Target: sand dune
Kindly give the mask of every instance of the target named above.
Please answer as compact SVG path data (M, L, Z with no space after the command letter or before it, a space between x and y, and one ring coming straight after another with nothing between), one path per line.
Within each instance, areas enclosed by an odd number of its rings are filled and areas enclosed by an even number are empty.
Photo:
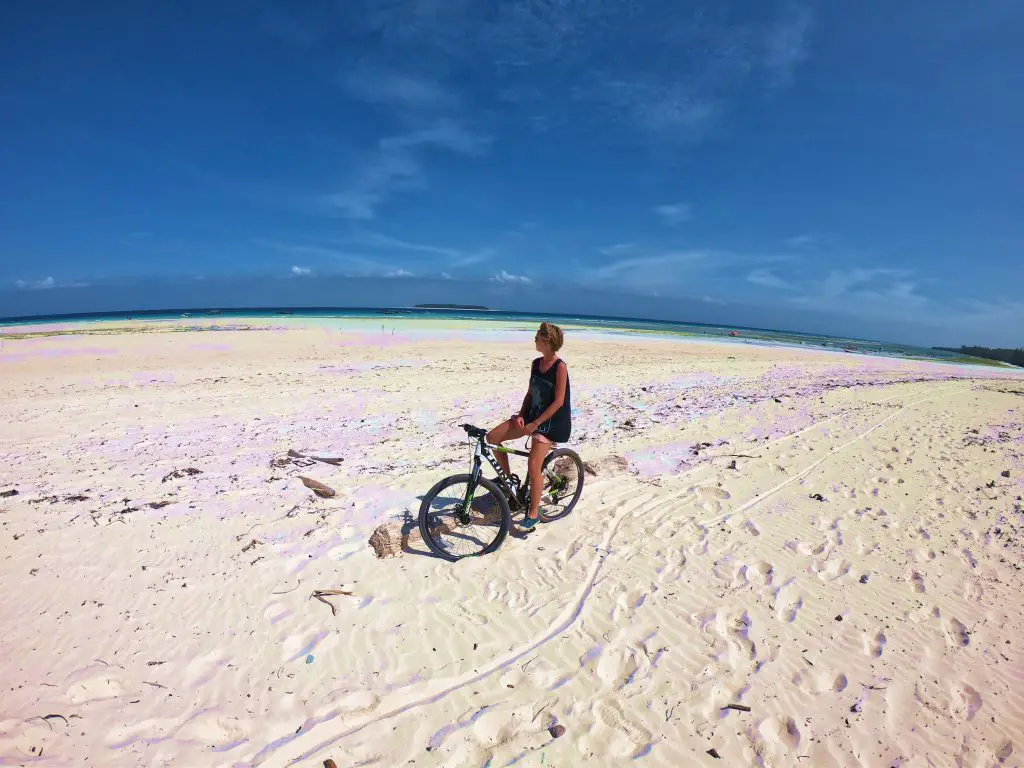
M493 423L519 405L531 356L530 333L398 327L396 335L298 326L283 330L219 331L216 348L197 346L196 333L107 335L102 355L87 337L8 341L0 358L1 491L0 532L4 538L0 762L12 765L196 766L377 765L650 765L987 766L1024 764L1024 619L1020 595L1024 517L1024 380L1009 373L796 350L570 334L565 355L573 375L575 447L599 468L570 518L509 538L496 555L455 564L440 561L411 539L402 556L378 560L367 541L378 524L409 525L427 488L465 466L470 455L458 422ZM334 489L332 498L316 497L300 476Z

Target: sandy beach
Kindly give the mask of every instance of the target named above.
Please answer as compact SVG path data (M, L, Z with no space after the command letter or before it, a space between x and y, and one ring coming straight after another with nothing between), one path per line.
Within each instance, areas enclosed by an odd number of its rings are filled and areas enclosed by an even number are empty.
M571 517L507 539L497 554L451 564L411 539L401 555L379 559L367 541L380 525L409 529L423 494L438 480L468 467L469 448L459 422L491 426L517 409L527 385L534 329L466 322L308 323L297 320L235 323L226 319L193 323L223 330L172 332L180 323L90 325L105 333L5 339L0 354L0 572L5 589L0 602L0 766L321 766L581 766L1024 766L1024 377L1010 370L568 329L565 350L573 385L573 447L595 468ZM314 495L297 477L315 478L338 492L329 500ZM287 456L288 450L340 457L340 465ZM311 597L316 590L343 590L326 604Z

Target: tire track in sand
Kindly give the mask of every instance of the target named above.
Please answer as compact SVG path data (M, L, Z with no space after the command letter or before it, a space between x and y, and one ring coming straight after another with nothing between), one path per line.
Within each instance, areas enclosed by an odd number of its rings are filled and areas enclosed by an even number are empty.
M294 766L309 760L317 753L373 724L391 719L421 706L433 703L464 687L474 684L508 667L565 632L580 616L593 589L598 573L610 553L610 544L623 519L634 512L630 507L619 511L609 524L585 579L574 601L567 606L542 636L491 662L483 671L463 676L440 691L419 696L404 704L393 706L388 712L368 717L310 747L303 748L303 753L274 765ZM291 745L299 750L301 743L312 738L313 728L331 721L341 713L336 710L321 717L310 718L297 731L269 743L249 762L251 766L262 766L279 751Z

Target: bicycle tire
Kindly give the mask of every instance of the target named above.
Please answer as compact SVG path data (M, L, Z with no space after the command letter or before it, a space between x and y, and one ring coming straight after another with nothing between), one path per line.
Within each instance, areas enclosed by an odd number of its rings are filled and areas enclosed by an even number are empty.
M445 547L429 526L429 520L432 511L431 504L444 489L457 484L468 484L471 480L471 474L459 474L442 479L431 488L423 499L419 512L419 529L424 542L432 552L443 559L454 562L465 557L481 556L496 551L502 544L511 526L511 515L507 499L501 489L490 479L480 477L477 484L478 489L482 488L492 495L496 501L500 518L498 522L498 530L494 540L477 552L473 552L457 555L452 553L449 547Z
M565 508L554 514L544 512L545 505L542 503L539 511L542 522L552 522L566 517L574 508L582 494L584 482L584 469L582 460L576 452L569 448L561 447L550 452L542 465L542 473L552 464L560 459L571 461L576 475L576 487L568 504Z

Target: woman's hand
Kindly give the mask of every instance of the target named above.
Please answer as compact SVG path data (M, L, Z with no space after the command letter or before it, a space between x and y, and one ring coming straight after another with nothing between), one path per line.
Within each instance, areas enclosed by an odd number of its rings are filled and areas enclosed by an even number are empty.
M532 422L525 425L524 429L527 435L531 435L537 430L538 426L537 422Z

